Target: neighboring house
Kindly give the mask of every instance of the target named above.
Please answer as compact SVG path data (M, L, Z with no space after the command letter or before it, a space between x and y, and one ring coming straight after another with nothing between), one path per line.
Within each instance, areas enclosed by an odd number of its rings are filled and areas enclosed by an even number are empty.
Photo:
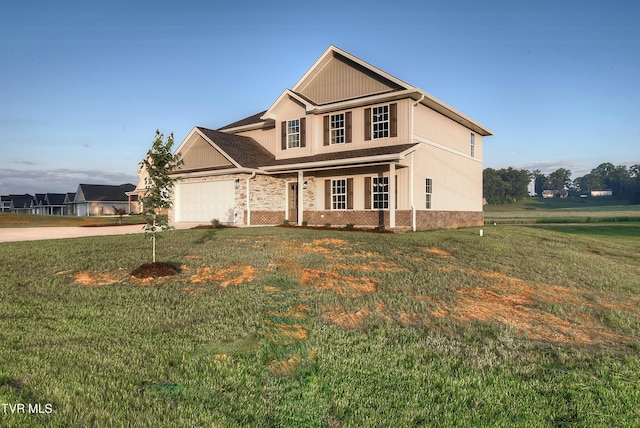
M36 193L30 204L30 213L33 214L42 214L42 205L44 201L45 197L45 193Z
M133 210L130 210L129 198L126 193L133 191L136 186L132 184L113 185L79 184L72 203L70 210L78 216L90 216L115 215L114 207L125 209L129 214L139 212L136 205Z
M77 215L76 209L76 205L73 203L75 198L76 193L72 192L69 192L65 194L64 202L65 208L65 213L68 215Z
M340 49L331 45L292 88L284 91L267 110L215 130L195 127L176 150L185 163L174 175L180 178L174 190L174 207L171 213L173 221L208 222L215 218L222 222L240 225L279 224L286 220L295 224L343 226L347 224L422 229L450 228L483 225L482 164L483 137L493 135L488 129L425 92L404 82Z
M567 198L569 194L567 189L560 189L558 190L543 190L542 195L543 198Z
M9 196L10 195L0 195L0 212L11 212L12 201L11 200Z
M9 206L9 212L20 213L30 213L32 208L32 203L34 199L34 196L29 194L22 195L7 195L3 201L3 210L5 205ZM7 204L7 199L9 203Z
M589 192L592 197L600 197L613 196L613 190L611 189L593 189Z
M43 201L40 207L41 209L41 214L56 215L67 215L67 207L65 203L66 193L46 193Z

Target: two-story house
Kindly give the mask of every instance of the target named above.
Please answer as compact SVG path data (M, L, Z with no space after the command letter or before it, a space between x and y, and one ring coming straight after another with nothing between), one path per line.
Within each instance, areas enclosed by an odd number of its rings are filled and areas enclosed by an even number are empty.
M343 226L347 224L422 229L450 228L482 224L482 138L493 134L488 129L425 92L334 46L330 46L292 88L284 91L267 110L215 130L195 127L176 150L185 163L175 175L180 178L175 187L172 217L174 221L208 222L215 218L222 222L240 225L279 224L286 220L295 224Z

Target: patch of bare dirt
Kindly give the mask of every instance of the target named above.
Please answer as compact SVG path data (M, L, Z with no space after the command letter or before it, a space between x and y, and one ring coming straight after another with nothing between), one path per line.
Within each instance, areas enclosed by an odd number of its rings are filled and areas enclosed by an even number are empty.
M358 277L346 276L326 270L316 269L305 269L302 276L303 285L312 285L317 289L334 291L343 297L350 298L356 298L366 293L375 293L377 290L375 282L371 279L366 277Z
M179 268L171 264L163 262L157 262L151 263L144 264L135 269L131 272L131 276L138 278L154 278L170 276L178 274L181 270Z
M73 284L87 286L102 286L109 285L121 282L121 280L116 275L105 272L101 272L83 271L74 273L73 278Z
M323 310L323 316L332 323L344 329L350 329L361 330L366 319L371 315L371 311L365 307L360 308L354 312L347 312L341 307L325 307Z
M302 357L297 353L290 358L286 360L277 360L273 361L267 365L267 369L275 376L287 376L291 377L294 375L298 365L303 361Z
M622 309L634 307L626 302L617 302L598 295L599 293L524 280L497 272L459 268L440 269L463 271L477 276L483 286L477 288L458 290L459 300L456 306L448 308L444 306L430 313L434 317L450 317L463 321L481 321L499 323L513 327L520 334L534 340L563 343L593 344L611 342L625 342L628 338L612 332L594 317L584 313L578 313L580 308L591 307ZM565 319L537 308L535 304L547 302L573 306L578 310Z
M452 258L453 256L451 253L445 250L435 247L428 247L430 248L425 247L421 247L421 250L427 253L435 255L444 258Z
M241 264L219 269L207 267L198 268L196 274L190 276L189 280L193 283L218 282L220 287L225 288L231 285L239 285L245 282L253 282L255 275L255 270L254 266Z

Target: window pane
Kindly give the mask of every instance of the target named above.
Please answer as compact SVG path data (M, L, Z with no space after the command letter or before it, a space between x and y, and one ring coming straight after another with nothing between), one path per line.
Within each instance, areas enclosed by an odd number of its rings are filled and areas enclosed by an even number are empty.
M373 206L374 209L389 209L389 196L388 192L389 190L388 177L373 177L372 184L373 190L372 188Z

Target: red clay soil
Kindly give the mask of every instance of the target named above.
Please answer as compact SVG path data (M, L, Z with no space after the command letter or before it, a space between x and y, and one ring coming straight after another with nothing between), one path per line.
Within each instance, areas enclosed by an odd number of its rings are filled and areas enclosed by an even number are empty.
M156 262L154 263L150 263L144 264L140 266L131 272L131 275L137 278L145 278L160 277L171 276L177 274L180 270L176 267L168 263L160 262Z

